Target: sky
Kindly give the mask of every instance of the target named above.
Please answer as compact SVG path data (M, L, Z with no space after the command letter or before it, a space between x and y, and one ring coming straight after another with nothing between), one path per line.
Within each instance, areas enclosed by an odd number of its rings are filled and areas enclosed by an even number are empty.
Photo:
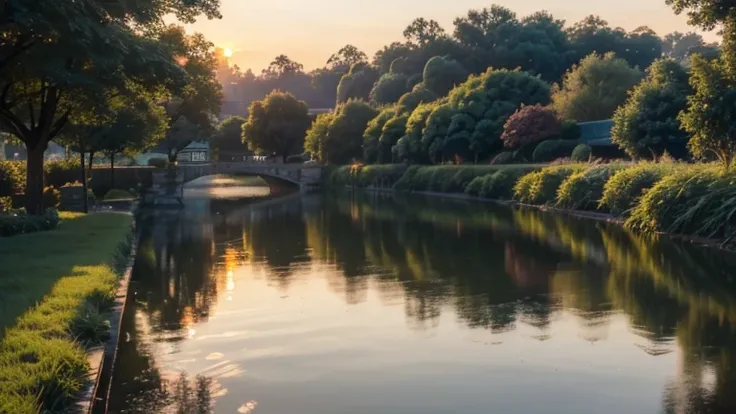
M451 34L453 18L466 14L469 9L481 9L495 3L510 8L520 17L541 10L546 10L569 25L591 14L596 14L608 21L611 26L632 30L645 24L661 35L674 31L694 31L687 24L687 16L677 16L663 0L620 0L603 2L587 0L493 0L489 1L471 0L221 0L222 20L201 20L187 27L188 30L202 33L216 45L233 51L231 62L244 70L250 68L257 74L268 65L275 56L283 54L304 65L306 71L324 66L329 56L347 44L352 44L362 50L370 57L385 45L402 40L403 29L417 17L436 20ZM717 40L715 33L703 33L707 41Z

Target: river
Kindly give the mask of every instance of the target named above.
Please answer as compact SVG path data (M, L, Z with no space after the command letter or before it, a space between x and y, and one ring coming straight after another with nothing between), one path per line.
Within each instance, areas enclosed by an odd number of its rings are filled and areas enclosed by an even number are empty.
M363 194L296 195L259 202L262 190L243 200L204 196L192 197L182 212L153 212L138 223L142 236L133 276L133 299L126 313L110 404L112 413L197 412L277 414L602 413L735 413L736 405L736 256L672 241L638 237L617 226L589 220L477 202L422 197Z

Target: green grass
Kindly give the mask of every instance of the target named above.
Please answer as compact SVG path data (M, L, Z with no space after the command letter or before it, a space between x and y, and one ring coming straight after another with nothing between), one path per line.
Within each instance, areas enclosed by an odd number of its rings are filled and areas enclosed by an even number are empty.
M4 331L0 340L0 412L31 413L47 411L62 412L76 397L84 385L89 368L82 344L94 339L88 332L101 336L98 324L90 328L90 320L100 319L93 313L107 307L113 299L118 277L116 266L125 252L121 250L121 244L129 240L131 233L132 216L119 213L99 213L87 215L63 214L61 225L55 230L0 239L0 322Z

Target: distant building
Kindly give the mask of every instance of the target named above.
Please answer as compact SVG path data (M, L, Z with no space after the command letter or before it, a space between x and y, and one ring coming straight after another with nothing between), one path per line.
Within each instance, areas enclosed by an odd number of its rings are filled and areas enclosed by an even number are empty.
M177 156L177 161L181 164L197 164L210 162L210 147L208 142L192 142L179 152Z
M612 132L613 120L605 120L579 123L580 133L580 142L590 146L610 146L614 145L611 138Z

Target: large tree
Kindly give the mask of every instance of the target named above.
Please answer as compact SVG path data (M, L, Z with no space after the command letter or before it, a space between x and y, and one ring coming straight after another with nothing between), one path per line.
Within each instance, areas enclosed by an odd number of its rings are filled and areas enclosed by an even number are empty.
M220 159L228 159L234 155L241 155L249 151L248 145L242 141L242 126L248 121L244 118L239 116L230 116L218 124L214 133L211 138L210 143L211 148L219 154Z
M626 103L617 109L613 118L612 140L633 158L651 158L661 156L665 151L679 159L688 155L686 147L689 135L681 128L677 115L687 107L687 98L691 91L688 82L688 74L680 64L673 60L660 60L651 65L644 80L632 90Z
M640 81L642 74L639 70L630 66L624 59L617 58L612 52L602 56L593 54L583 59L579 64L572 67L565 75L561 85L555 88L552 95L553 107L563 119L570 119L582 122L610 119L616 109L626 101L629 90Z
M256 101L251 104L247 121L243 126L243 139L251 148L279 156L285 161L287 156L303 152L306 132L311 122L306 103L298 100L291 94L278 91L274 91L260 101Z
M0 46L3 61L0 80L0 127L18 138L26 146L28 155L27 184L27 211L38 214L42 209L43 175L43 155L50 141L55 139L73 116L112 89L119 94L128 93L132 84L152 89L181 84L182 74L171 54L158 40L141 34L153 31L162 24L165 15L173 14L190 23L200 12L217 18L218 2L210 0L179 2L156 0L140 3L101 2L90 0L66 2L8 0L1 11L4 33Z

